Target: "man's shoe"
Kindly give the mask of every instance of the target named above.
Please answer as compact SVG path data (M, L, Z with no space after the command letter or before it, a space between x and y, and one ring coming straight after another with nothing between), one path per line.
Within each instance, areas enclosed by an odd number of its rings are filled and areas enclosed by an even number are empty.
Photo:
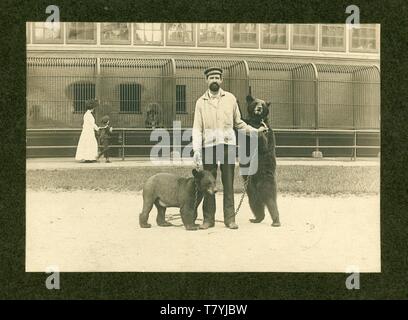
M227 226L229 229L238 229L238 225L234 222L229 223Z
M214 227L215 224L213 223L205 222L199 226L199 229L203 230L207 230L206 229Z

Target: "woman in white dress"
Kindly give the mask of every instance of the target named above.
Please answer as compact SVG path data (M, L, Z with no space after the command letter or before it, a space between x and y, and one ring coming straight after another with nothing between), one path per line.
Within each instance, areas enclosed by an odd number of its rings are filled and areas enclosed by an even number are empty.
M95 119L92 113L97 104L97 100L92 100L87 102L86 107L87 110L83 118L83 128L79 140L76 153L75 160L83 162L95 162L97 158L98 154L98 144L95 135L95 131L99 131L99 127L95 124Z

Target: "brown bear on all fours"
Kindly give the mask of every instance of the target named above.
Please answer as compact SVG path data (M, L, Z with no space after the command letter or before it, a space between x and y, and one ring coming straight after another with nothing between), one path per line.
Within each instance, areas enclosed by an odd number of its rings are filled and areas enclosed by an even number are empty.
M267 126L269 130L258 135L258 147L256 151L258 162L258 167L255 174L248 176L242 176L246 182L249 179L247 187L247 192L250 206L255 218L249 220L253 223L259 223L265 219L265 207L267 207L273 221L272 226L276 227L280 226L279 212L277 205L276 159L275 148L275 137L272 129L268 122L269 106L271 105L260 99L256 99L250 95L246 97L247 104L248 118L243 120L254 128L258 128L263 125ZM247 137L247 148L250 140Z
M139 223L141 228L150 228L151 226L148 222L149 214L154 204L157 209L157 216L156 221L158 226L172 226L171 223L165 220L165 216L166 208L171 207L176 207L180 208L181 218L186 230L197 230L198 226L195 222L197 218L197 208L205 194L213 194L217 192L215 179L209 171L203 170L192 169L193 177L186 178L166 173L159 173L149 178L146 182L143 188L143 207L142 212L139 217Z

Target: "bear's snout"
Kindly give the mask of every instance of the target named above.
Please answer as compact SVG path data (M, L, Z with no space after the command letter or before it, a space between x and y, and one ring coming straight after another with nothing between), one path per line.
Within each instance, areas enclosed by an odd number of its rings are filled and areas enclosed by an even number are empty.
M218 191L216 187L212 188L208 188L207 191L208 194L212 195L216 193L218 192L216 191Z
M257 116L258 115L262 114L263 110L263 109L262 105L257 105L254 110L254 112Z

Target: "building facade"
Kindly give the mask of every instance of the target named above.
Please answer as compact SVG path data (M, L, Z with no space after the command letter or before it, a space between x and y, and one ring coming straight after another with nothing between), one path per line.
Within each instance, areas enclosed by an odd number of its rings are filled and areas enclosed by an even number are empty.
M141 129L151 127L151 115L154 114L157 127L172 127L174 119L180 121L183 128L190 128L192 124L195 102L206 89L203 73L204 68L215 65L225 70L224 88L234 94L238 100L244 117L246 113L245 97L248 93L271 102L271 121L274 128L281 129L380 129L380 25L291 24L155 23L94 23L74 22L56 23L32 22L27 24L27 129L77 129L81 128L85 102L90 99L98 99L100 103L96 118L108 114L114 127Z

